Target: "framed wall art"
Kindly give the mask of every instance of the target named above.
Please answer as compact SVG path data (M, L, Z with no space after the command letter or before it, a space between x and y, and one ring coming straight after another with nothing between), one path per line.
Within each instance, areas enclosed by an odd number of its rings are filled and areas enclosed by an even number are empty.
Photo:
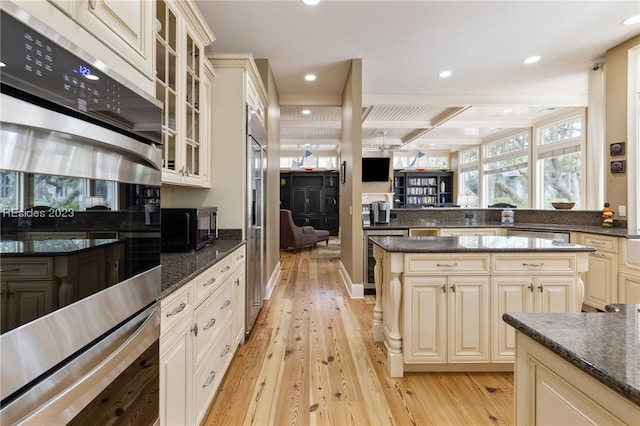
M620 156L625 154L625 143L626 142L622 141L621 142L617 142L610 144L610 155L613 156Z

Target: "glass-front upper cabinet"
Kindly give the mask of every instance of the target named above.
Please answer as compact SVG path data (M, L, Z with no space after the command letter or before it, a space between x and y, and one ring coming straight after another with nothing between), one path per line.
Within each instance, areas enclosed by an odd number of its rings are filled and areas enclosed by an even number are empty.
M187 34L186 41L186 60L187 58L185 91L186 97L186 128L185 147L186 149L185 168L184 172L188 175L201 175L200 164L200 69L201 49L189 34Z
M177 18L165 1L161 0L156 3L156 98L162 102L164 106L162 120L163 143L162 148L162 163L163 171L176 172L177 136L177 128L176 124L178 95L176 83L177 77Z
M209 126L203 121L209 104L211 83L205 79L213 79L213 72L203 72L205 56L203 50L205 45L212 42L213 36L204 22L192 22L185 17L196 15L181 9L192 7L189 2L175 3L164 0L157 0L156 5L156 97L164 103L163 124L163 143L162 149L163 169L162 179L164 183L202 187L209 187L209 173L208 146L210 137L208 133Z

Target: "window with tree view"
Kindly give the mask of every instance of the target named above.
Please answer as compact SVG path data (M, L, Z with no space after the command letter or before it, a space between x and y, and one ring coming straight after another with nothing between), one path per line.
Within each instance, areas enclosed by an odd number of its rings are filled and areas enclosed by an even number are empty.
M552 208L552 202L574 202L577 209L583 206L582 173L583 168L582 149L582 118L578 116L542 128L538 146L536 148L537 170L541 187L539 193L540 199L539 203L541 208Z
M484 146L483 154L483 196L485 205L493 205L499 203L505 203L514 205L518 207L529 207L529 167L528 163L529 153L529 131L490 143Z

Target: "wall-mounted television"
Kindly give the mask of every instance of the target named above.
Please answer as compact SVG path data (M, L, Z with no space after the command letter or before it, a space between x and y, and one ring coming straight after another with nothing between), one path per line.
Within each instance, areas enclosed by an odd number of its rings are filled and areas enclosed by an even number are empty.
M390 157L362 157L362 182L388 182L390 177L389 175L390 167Z

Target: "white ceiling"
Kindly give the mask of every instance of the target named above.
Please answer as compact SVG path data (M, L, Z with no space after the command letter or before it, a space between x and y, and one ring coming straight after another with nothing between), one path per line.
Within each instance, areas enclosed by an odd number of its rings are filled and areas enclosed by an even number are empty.
M351 58L362 58L363 98L363 149L393 144L411 150L453 150L509 128L524 128L558 109L587 106L588 77L595 63L603 63L606 50L640 33L640 24L624 26L621 21L640 13L640 0L570 1L369 1L322 0L317 6L306 6L299 0L270 1L266 0L196 0L197 5L217 38L211 50L221 53L251 52L254 57L269 59L281 100L281 149L309 144L318 150L338 146L340 138L340 99ZM532 55L538 55L543 58L533 65L523 65L522 60ZM308 84L303 77L308 72L316 73L317 81ZM452 70L452 77L441 79L437 74L444 69ZM303 106L312 110L310 117L300 114Z

